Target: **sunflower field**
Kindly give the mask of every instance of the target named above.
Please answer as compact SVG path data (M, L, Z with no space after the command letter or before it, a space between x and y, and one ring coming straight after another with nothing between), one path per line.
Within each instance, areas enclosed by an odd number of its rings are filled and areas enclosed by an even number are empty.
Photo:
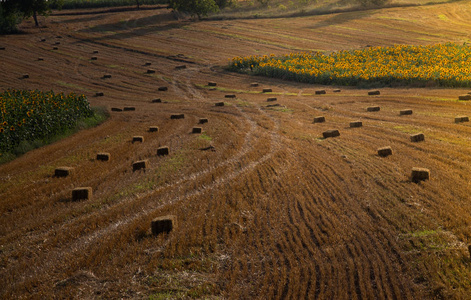
M446 43L423 46L398 45L387 47L371 47L359 50L348 50L334 52L327 55L320 52L300 53L291 53L278 58L274 55L240 57L236 57L230 60L228 70L242 72L248 72L252 74L297 81L307 83L344 85L349 86L370 86L375 85L382 86L403 85L457 87L471 87L471 47L466 45L460 45L453 43Z
M62 93L56 94L52 91L47 92L35 91L13 90L7 90L0 94L0 154L11 151L23 141L32 141L46 139L55 135L60 134L67 130L76 126L78 120L93 116L93 112L90 107L87 98L83 95L78 96L72 93L66 96Z

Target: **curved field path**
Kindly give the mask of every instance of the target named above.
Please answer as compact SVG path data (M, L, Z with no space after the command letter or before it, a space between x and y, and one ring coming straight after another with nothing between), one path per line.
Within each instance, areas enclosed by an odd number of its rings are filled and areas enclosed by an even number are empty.
M35 29L30 21L21 25L26 34L0 37L0 89L36 89L84 93L93 105L111 108L136 107L135 111L111 112L111 118L103 124L27 154L0 167L0 298L91 298L332 299L465 299L471 290L471 262L468 247L471 242L471 123L454 123L455 116L471 116L471 106L457 97L469 91L464 89L418 88L382 88L379 96L368 96L365 89L302 84L225 72L224 66L231 57L259 54L284 54L292 51L358 49L368 45L425 44L445 42L468 42L471 25L471 1L459 1L448 4L382 9L283 19L199 21L176 20L171 12L161 8L138 11L73 14L65 11L40 21L48 26ZM166 214L177 215L178 227L170 233L155 237L150 234L150 220ZM93 187L92 200L71 202L71 189L81 186ZM417 184L410 181L412 167L429 168L431 179ZM74 166L72 175L65 178L53 177L55 167ZM132 172L132 162L148 159L148 169ZM394 155L378 157L377 148L391 146ZM97 152L111 152L110 162L96 161ZM323 139L322 132L338 128L339 137ZM410 134L425 133L424 142L411 143ZM160 146L169 146L169 156L156 156ZM132 136L144 135L144 143L132 143ZM315 116L325 116L326 123L312 123ZM379 112L367 112L367 106L381 106ZM185 119L170 119L174 113L185 113ZM363 127L349 128L352 121L362 121ZM203 127L203 134L191 134L193 127ZM413 115L399 115L402 109L413 109ZM160 127L157 133L147 131L151 125ZM318 89L326 89L326 95L315 95ZM273 88L273 93L262 93L262 88ZM208 118L208 123L198 124L200 118ZM276 102L267 102L267 97L277 97ZM206 85L211 81L218 83L215 88ZM159 97L162 103L151 103Z

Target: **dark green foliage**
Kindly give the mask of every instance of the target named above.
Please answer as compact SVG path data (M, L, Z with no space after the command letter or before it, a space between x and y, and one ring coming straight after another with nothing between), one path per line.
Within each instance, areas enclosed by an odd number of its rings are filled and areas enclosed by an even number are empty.
M192 17L196 16L199 18L206 16L210 13L213 13L219 11L219 9L229 4L230 0L169 0L169 7L179 12L191 15Z
M383 6L389 3L391 1L389 0L356 0L357 2L363 6L367 7L370 6Z

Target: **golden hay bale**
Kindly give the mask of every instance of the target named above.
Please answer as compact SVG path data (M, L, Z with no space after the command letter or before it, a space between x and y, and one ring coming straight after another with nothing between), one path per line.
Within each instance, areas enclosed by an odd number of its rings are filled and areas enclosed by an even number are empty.
M424 141L424 134L422 133L418 133L416 134L410 135L410 138L411 142L417 142Z
M110 74L106 74L102 76L104 77L102 78L108 79L112 77L112 75Z
M338 93L342 91L339 89L334 89L333 91L334 93Z
M224 106L224 102L218 102L214 104L216 105L214 106Z
M400 113L400 115L412 115L413 113L412 109L404 109L406 110L401 110Z
M159 127L155 126L150 126L149 128L149 132L158 132L159 131Z
M465 122L469 122L469 117L467 116L457 116L459 117L455 117L455 123Z
M122 110L127 111L135 111L136 110L135 107L127 106Z
M388 157L386 156L392 155L392 148L389 146L385 147L383 147L378 149L377 151L379 156L384 157Z
M170 118L173 119L184 119L185 115L183 114L172 114Z
M110 159L110 153L100 152L102 153L98 153L96 157L96 160L101 161L109 161Z
M53 50L58 50L58 47L53 47Z
M335 137L340 136L339 130L333 129L332 130L328 130L324 132L323 131L323 136L324 138Z
M104 96L104 93L102 92L98 92L94 95L97 97L101 97Z
M225 95L225 98L236 98L236 95L234 94L229 94Z
M372 107L368 107L367 110L369 112L373 112L380 111L380 107L378 106L370 106Z
M92 188L90 187L78 187L72 190L72 201L88 200L92 198Z
M147 62L143 65L148 66L152 65L151 64L151 62Z
M134 136L132 140L132 143L137 142L142 142L140 143L144 142L144 137L142 136Z
M272 92L272 89L270 88L265 88L261 91L264 93L267 93Z
M167 146L162 146L157 149L157 155L160 156L169 155L169 147Z
M151 229L152 235L158 235L162 233L169 233L173 230L177 228L177 217L174 215L168 215L156 218L151 221Z
M146 74L154 74L156 71L152 69L148 69L146 72L148 73Z
M465 94L467 95L461 95L459 96L459 100L471 100L471 95L469 94Z
M218 85L216 84L218 83L214 82L210 81L210 83L209 81L207 85L209 86L213 86L213 87Z
M201 124L208 123L208 119L206 118L200 118L198 123Z
M30 77L29 76L28 74L24 74L23 73L22 78L26 79Z
M370 91L369 90L368 95L380 95L380 91L379 90L375 90L374 91Z
M111 108L111 111L114 111L119 112L124 111L120 108L116 108L115 107Z
M134 171L140 170L142 169L146 169L148 164L148 160L140 160L142 161L137 161L132 164L133 170Z
M326 94L326 91L324 90L316 90L315 93L317 95L322 94Z
M256 82L253 82L249 85L252 87L257 87L260 85Z
M158 91L167 91L168 89L168 87L164 86L160 87L159 86Z
M430 170L425 168L420 168L414 167L413 169L412 167L411 179L413 182L417 182L425 180L428 180L430 177Z
M163 101L159 98L155 99L154 99L150 102L155 103L160 103Z
M313 123L321 123L325 122L325 117L323 116L316 116L318 117L314 117Z
M192 133L196 134L197 133L202 133L202 128L200 127L195 127L192 129Z
M350 122L350 127L353 128L362 127L362 122L360 121L352 121L354 122Z
M178 70L185 69L188 67L186 65L180 65L178 66L177 66L174 68Z
M267 98L267 102L270 102L277 101L277 98L275 97L269 97L271 98Z
M95 56L91 57L91 60L95 60L99 59Z
M74 169L73 167L68 167L62 166L64 167L59 167L55 169L55 171L54 176L59 177L66 177L72 174L72 173Z

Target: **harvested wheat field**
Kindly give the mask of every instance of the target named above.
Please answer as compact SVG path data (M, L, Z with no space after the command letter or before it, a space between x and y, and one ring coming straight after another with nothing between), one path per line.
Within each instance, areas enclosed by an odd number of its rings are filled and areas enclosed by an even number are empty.
M454 121L456 117L471 117L471 104L457 98L469 92L471 88L407 87L379 87L380 95L368 95L369 88L311 85L229 72L223 69L234 56L281 54L306 50L329 51L401 44L422 45L448 42L469 43L471 24L471 1L455 1L451 3L366 10L303 17L193 21L175 19L171 11L161 7L120 12L92 10L72 15L70 11L55 12L41 22L47 26L35 28L31 20L21 25L26 34L0 36L0 89L50 90L85 94L93 106L105 106L112 115L104 124L28 153L0 167L0 298L14 298L108 298L157 299L178 298L243 299L467 299L471 290L471 261L468 247L471 243L471 123ZM168 222L158 235L150 229L152 221L162 217ZM74 168L66 177L53 175L58 167ZM430 172L416 180L411 178L414 167ZM84 188L87 197L72 198L73 189ZM323 132L336 129L341 134L323 139ZM412 143L411 136L422 132L425 140ZM378 149L388 147L393 151L378 156ZM96 159L99 153L110 154L106 160ZM316 116L325 116L325 122L312 122ZM200 126L202 133L192 134L192 128ZM371 106L380 106L380 111L366 111ZM406 109L414 111L409 116L399 113ZM267 102L267 97L277 97L277 102Z

